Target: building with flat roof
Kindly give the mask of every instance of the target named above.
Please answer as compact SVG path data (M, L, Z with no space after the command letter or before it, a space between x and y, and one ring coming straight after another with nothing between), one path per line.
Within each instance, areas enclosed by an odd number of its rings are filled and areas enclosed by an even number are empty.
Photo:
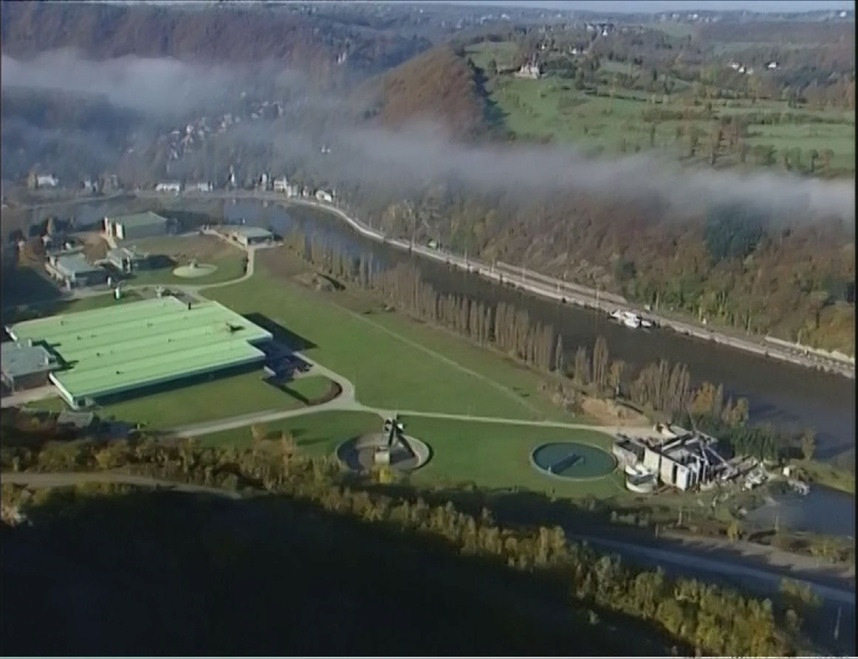
M270 333L220 304L209 301L189 305L169 296L98 309L26 321L6 328L13 340L44 342L58 355L64 367L51 373L50 379L71 408L78 409L105 398L144 390L168 383L175 384L191 378L265 362L265 353L257 346L273 339Z
M269 242L273 239L273 234L268 230L256 227L248 226L240 226L236 227L230 227L227 231L227 235L233 240L246 247Z
M139 253L135 248L118 247L107 252L105 259L106 262L123 274L129 274L146 268L148 264L148 254Z
M151 211L147 212L110 218L106 216L103 221L103 229L105 234L118 240L128 240L162 236L168 234L169 220Z
M64 252L50 255L45 265L47 272L54 278L61 282L69 289L79 287L93 286L105 283L108 275L104 269L88 262L82 252Z
M43 346L34 344L31 339L23 342L11 341L4 341L0 346L0 360L3 384L13 392L48 385L50 372L58 366L56 358Z

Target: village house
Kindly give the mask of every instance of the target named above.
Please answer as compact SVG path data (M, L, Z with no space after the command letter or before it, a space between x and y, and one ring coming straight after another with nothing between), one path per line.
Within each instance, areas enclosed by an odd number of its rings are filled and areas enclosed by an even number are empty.
M541 66L535 61L531 61L533 62L522 65L519 70L515 73L515 77L531 79L538 79L542 76Z
M57 187L58 183L58 179L52 175L38 175L36 178L36 188L52 188Z

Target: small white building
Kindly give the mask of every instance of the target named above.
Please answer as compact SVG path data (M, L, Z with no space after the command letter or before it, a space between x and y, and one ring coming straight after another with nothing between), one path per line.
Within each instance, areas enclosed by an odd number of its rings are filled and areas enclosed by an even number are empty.
M285 177L276 178L273 182L273 188L275 192L279 192L283 193L287 192L289 186L288 181Z
M539 79L542 74L540 65L536 62L523 65L514 75L520 78L535 79Z
M57 187L58 183L58 179L52 175L38 175L36 178L36 188L52 188Z
M317 200L327 203L332 203L333 199L332 195L324 190L318 189L315 195Z
M174 193L178 194L181 190L181 184L178 182L160 182L156 184L155 189L156 192Z
M779 65L777 61L772 61L767 64L766 67L769 70L773 70L777 69Z
M213 185L209 182L199 182L190 184L186 189L190 191L197 192L211 192L213 189Z

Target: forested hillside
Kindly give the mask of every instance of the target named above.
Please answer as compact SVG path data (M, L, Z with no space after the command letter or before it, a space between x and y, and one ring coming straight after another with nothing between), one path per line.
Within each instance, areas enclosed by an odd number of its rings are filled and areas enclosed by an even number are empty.
M57 48L73 48L92 58L103 59L131 55L150 58L169 57L190 61L226 63L276 61L299 67L316 75L329 73L342 53L349 52L349 66L359 70L373 72L394 66L427 48L430 43L424 38L413 38L366 25L360 26L344 24L329 16L316 16L286 7L255 5L252 10L243 10L227 5L202 11L200 5L181 6L137 5L131 6L95 3L24 3L4 3L2 10L2 39L4 54L21 58Z
M375 85L378 101L376 116L382 125L391 128L399 128L408 123L424 120L442 125L455 137L467 139L485 134L488 126L486 99L480 88L478 73L468 61L449 47L443 46L425 53L386 73Z

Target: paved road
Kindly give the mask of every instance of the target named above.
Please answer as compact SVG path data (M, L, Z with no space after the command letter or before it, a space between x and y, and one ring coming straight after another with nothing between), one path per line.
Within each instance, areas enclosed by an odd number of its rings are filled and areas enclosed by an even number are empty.
M2 472L2 483L7 484L24 485L39 488L65 487L87 483L105 483L122 484L145 487L163 488L190 493L199 493L234 499L241 498L238 493L229 490L195 485L115 472L69 472L47 473L13 472Z

